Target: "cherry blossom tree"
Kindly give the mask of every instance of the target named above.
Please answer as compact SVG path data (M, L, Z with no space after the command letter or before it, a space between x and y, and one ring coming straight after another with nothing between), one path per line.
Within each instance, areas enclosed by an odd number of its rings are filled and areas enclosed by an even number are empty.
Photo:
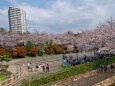
M82 32L82 36L77 39L77 44L79 45L77 45L79 50L84 51L90 51L92 50L102 54L115 54L115 20L114 22L111 18L110 20L107 20L106 23L100 25L95 29L91 31L89 30Z
M45 32L43 33L36 34L36 33L32 34L28 34L24 33L26 34L16 33L12 32L14 33L8 32L0 31L0 45L3 46L13 47L13 48L17 46L18 45L26 45L26 44L28 41L32 41L35 45L38 45L40 43L46 44L46 40L47 41L53 40L53 44L59 44L60 45L66 43L74 43L75 39L76 41L76 36L75 38L74 33L70 32L69 32L62 34L49 34Z

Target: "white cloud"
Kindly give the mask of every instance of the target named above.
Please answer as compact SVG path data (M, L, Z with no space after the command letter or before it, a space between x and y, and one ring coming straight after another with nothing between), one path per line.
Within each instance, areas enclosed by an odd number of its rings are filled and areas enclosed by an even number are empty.
M8 12L6 8L4 9L0 9L0 27L5 27L3 28L8 29Z
M99 22L106 19L112 15L115 14L115 12L109 9L114 9L115 5L114 5L115 3L108 2L101 0L103 1L95 0L79 0L79 2L83 4L79 5L79 3L68 0L58 0L49 5L48 8L45 8L35 7L25 3L20 4L16 3L16 7L19 7L25 10L27 15L27 21L28 27L32 26L31 27L39 29L40 31L53 32L57 33L57 29L59 32L63 32L70 29L71 30L75 32L77 32L81 31L80 29L90 28L94 28L98 23ZM102 2L105 2L105 4L98 4ZM14 4L15 0L14 0L9 0L12 1ZM78 29L72 29L74 28L80 28Z

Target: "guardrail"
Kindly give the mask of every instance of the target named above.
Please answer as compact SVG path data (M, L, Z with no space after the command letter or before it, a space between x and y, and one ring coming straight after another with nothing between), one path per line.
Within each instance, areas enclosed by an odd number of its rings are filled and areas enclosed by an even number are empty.
M23 78L25 73L25 66L23 65L24 66L20 66L19 71L18 69L17 73L9 75L9 76L4 77L0 79L0 86L11 86Z

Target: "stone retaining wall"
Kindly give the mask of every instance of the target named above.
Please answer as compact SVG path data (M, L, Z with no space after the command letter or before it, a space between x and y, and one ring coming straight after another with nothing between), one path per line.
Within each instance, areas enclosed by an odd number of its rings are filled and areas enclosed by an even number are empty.
M91 86L111 86L114 82L115 84L115 76L112 77L107 79L98 83L94 85Z
M66 85L70 83L81 79L84 78L90 77L98 73L98 70L92 70L92 71L82 74L74 76L64 79L51 83L50 83L45 86L61 86Z
M64 79L54 82L47 84L45 85L48 86L61 86L66 85L70 83L81 79L90 77L97 74L99 71L99 69L95 69L97 70L93 70L89 72L82 74L74 76ZM94 85L97 86L107 86L105 85ZM109 68L110 68L110 65L106 66ZM115 63L112 64L115 66ZM108 82L109 82L109 81L108 80Z

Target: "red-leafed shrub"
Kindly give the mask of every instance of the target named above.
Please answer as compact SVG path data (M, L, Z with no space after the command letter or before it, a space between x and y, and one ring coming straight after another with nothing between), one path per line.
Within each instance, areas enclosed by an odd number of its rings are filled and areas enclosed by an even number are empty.
M54 52L57 54L64 53L65 53L65 50L61 47L57 45L53 45Z
M0 48L0 55L4 55L6 52L6 51L4 48Z
M17 49L13 51L12 54L13 57L25 57L27 52L26 51L25 49Z
M31 49L30 52L32 56L36 56L38 53L38 49Z
M61 49L58 45L53 45L54 52L57 54L59 54Z
M58 45L53 45L53 49L57 50L58 49Z

